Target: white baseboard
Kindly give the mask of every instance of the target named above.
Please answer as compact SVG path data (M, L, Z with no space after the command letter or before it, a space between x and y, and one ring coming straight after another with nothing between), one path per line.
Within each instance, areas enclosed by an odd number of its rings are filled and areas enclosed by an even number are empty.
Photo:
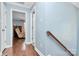
M32 44L32 42L25 42L25 44Z
M45 56L40 50L35 47L36 52L41 56Z
M8 45L4 48L9 48L13 46L10 45Z
M0 50L0 55L1 57L2 53Z

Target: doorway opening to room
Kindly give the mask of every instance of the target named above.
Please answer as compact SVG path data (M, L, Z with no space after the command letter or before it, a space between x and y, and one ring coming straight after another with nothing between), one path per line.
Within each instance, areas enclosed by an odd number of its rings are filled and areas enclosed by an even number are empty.
M27 22L25 21L27 20L26 17L26 13L14 10L12 12L12 17L13 31L13 38L12 45L13 51L13 55L18 56L16 55L21 56L19 55L24 56L34 56L39 55L35 50L33 44L32 46L32 42L31 44L26 44L28 43L24 41L28 39L26 39L27 37L27 29L29 28L26 28L27 23L26 25Z
M25 13L17 11L12 11L12 15L13 29L13 39L12 43L13 51L13 55L22 55L22 53L26 50L24 50L26 47L24 43L26 38L25 37ZM19 51L19 52L18 53L18 51Z

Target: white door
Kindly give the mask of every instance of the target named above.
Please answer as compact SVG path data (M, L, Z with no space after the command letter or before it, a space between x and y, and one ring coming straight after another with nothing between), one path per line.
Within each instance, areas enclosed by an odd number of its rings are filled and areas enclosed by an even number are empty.
M34 46L36 46L35 40L35 36L36 28L36 17L35 19L36 16L35 11L36 10L32 11L32 23L31 21L32 25L31 24L32 28L32 41Z
M5 8L3 3L1 3L1 51L5 50L3 49L6 48L6 42L7 44L6 39L6 12L4 8Z

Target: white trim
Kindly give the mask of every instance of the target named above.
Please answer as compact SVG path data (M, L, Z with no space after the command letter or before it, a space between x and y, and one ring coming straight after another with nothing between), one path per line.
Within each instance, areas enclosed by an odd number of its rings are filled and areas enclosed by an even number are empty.
M7 4L13 5L24 8L30 9L30 7L26 6L26 5L13 2L9 2L11 3L7 2Z
M27 31L28 31L27 27L28 26L27 21L28 20L27 17L27 11L19 10L20 9L11 8L10 12L11 16L11 45L9 46L12 46L13 34L13 20L12 15L12 11L15 11L25 13L25 24L26 28L25 29L27 29L27 30L25 30L25 38L26 36L25 41L27 38Z
M30 25L31 23L30 28L30 39L33 43L34 46L36 46L36 34L35 36L36 30L36 11L34 6L32 10L31 11L30 16L31 20L30 18ZM35 12L35 14L32 13ZM33 25L33 30L32 28ZM33 23L33 24L32 25L32 23Z
M38 49L36 48L38 47L34 47L37 53L41 56L46 56Z
M32 13L30 13L30 40L32 43Z
M10 40L12 40L10 42L12 43L10 44L12 48L12 46L13 36L13 25L12 14L12 9L10 10L11 22L11 36Z
M25 11L25 24L24 22L25 30L25 42L27 42L28 36L27 37L28 33L28 20L27 11Z
M3 35L2 37L3 32L2 31L3 27L2 26L3 26L2 21L3 23L3 1L1 4L1 52L3 51L3 46L2 45L4 44L3 41Z
M26 45L31 44L34 42L25 42L25 44L28 44Z
M21 13L25 13L27 12L19 9L13 8L11 8L13 12L14 11L21 12Z
M13 46L10 45L8 45L4 48L9 48Z
M2 52L0 50L0 56L2 56Z
M6 46L6 16L5 12L6 12L4 9L4 3L2 1L1 6L1 53ZM4 30L4 31L3 32L3 30Z

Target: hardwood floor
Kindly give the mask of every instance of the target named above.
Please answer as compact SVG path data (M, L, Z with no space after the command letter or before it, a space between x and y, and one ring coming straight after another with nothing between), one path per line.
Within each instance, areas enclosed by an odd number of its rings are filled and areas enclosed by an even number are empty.
M39 56L39 55L34 49L33 45L31 44L27 45L24 43L24 39L16 39L16 37L13 41L13 47L9 48L6 48L4 52L3 50L3 54L5 54L7 56Z

